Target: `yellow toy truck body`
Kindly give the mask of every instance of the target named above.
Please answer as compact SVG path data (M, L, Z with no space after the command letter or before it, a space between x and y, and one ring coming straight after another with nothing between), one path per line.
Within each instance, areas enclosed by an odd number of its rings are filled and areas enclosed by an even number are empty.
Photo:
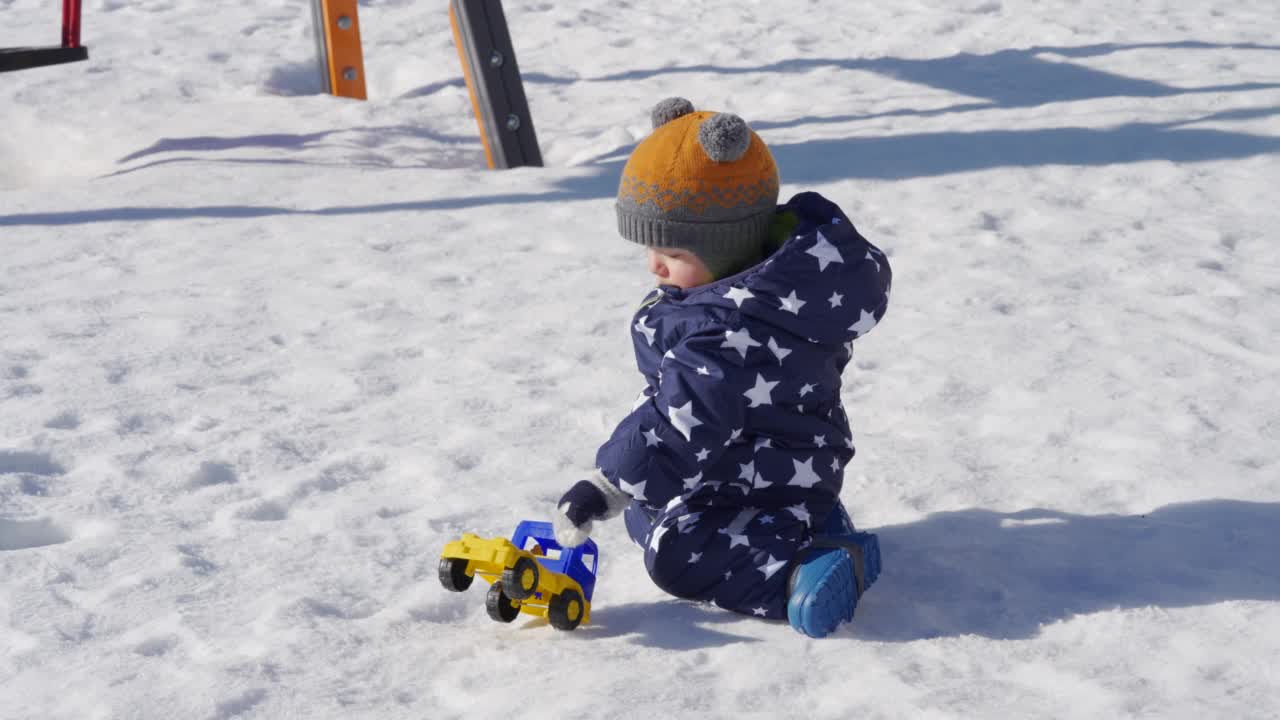
M521 523L513 537L521 546L503 537L484 538L468 532L443 547L439 568L440 579L446 589L459 592L467 589L477 575L491 585L486 597L486 606L491 619L510 623L520 612L546 618L556 629L571 630L590 621L590 599L593 589L598 560L595 544L591 541L578 548L563 548L556 543L549 523L526 522Z

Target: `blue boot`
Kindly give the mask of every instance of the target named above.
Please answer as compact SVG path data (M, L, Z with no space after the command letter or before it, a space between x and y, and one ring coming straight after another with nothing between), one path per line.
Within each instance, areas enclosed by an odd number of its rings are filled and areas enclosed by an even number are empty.
M793 628L811 637L823 637L831 633L840 623L852 620L858 599L878 576L880 569L880 556L877 535L856 531L842 504L838 504L814 540L813 547L802 557L792 573L789 583L788 619Z

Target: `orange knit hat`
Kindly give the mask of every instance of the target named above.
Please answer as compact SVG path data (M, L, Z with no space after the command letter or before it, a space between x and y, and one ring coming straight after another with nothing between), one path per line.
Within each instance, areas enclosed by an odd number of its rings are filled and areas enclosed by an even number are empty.
M659 103L652 111L653 133L637 146L623 169L616 205L619 233L626 239L651 247L682 247L697 253L713 269L733 264L732 260L761 252L776 206L779 189L778 169L766 144L735 114L694 111L692 103L682 98L670 98Z

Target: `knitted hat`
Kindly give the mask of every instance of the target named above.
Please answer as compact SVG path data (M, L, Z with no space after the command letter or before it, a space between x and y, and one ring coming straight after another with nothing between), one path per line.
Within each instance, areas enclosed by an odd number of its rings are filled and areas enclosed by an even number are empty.
M687 249L698 255L717 278L734 272L761 258L778 197L779 181L776 165L765 143L735 114L695 111L691 102L682 98L667 98L654 107L651 116L654 132L637 146L623 169L616 205L619 233L627 239L649 247Z

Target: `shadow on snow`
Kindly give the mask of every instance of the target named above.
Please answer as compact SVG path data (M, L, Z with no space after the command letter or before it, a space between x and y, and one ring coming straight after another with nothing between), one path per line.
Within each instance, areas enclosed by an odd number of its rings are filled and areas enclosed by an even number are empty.
M708 626L721 625L730 630L737 623L746 621L743 617L706 604L674 599L655 603L636 603L606 606L592 613L591 624L574 633L589 640L629 636L634 643L650 647L669 650L688 650L742 643L758 642L758 638L723 631Z
M1280 106L1222 111L1194 119L1171 122L1135 122L1104 128L1063 127L1022 130L950 131L855 137L770 145L786 182L800 185L851 179L894 180L1013 167L1033 167L1047 165L1100 166L1157 160L1186 163L1241 158L1280 152L1280 137L1187 126L1197 123L1280 116ZM1236 83L1184 89L1043 57L1081 58L1139 49L1195 49L1280 50L1280 45L1185 43L1104 44L1076 47L1036 47L977 55L968 53L933 59L812 58L789 60L753 68L727 68L707 65L634 71L584 80L525 74L530 82L600 82L629 81L676 73L804 72L827 67L875 72L984 100L937 109L889 111L880 115L935 115L999 108L1028 108L1048 103L1114 97L1160 97L1193 93L1221 93L1280 87L1280 83ZM96 222L199 218L252 218L281 215L338 215L461 209L491 205L602 199L613 197L626 148L618 148L590 165L591 175L556 179L548 191L305 209L265 206L125 207L69 212L0 215L0 226L67 225ZM352 144L376 146L385 142L384 134L424 137L443 142L469 140L404 126L293 134L165 139L121 159L123 163L161 153L218 151L256 147L296 150L314 146L341 132L358 133L343 139ZM758 130L822 122L838 122L868 118L874 114L755 123ZM210 161L245 163L296 163L292 160L248 160L241 158Z
M1154 607L1172 609L1244 600L1280 601L1280 567L1274 560L1280 544L1280 503L1211 500L1165 506L1147 515L1080 515L1040 509L1001 513L977 509L933 514L918 522L878 528L886 570L861 602L853 625L843 627L836 637L891 642L974 635L997 639L1034 638L1044 625L1111 609ZM695 649L757 640L731 632L735 624L761 622L703 604L674 600L598 607L589 626L577 632L582 638L631 637L638 644L666 649Z
M981 510L936 513L916 523L879 528L886 571L860 607L853 635L864 640L901 641L972 634L1001 639L1034 637L1042 625L1109 609L1147 607L1178 608L1241 600L1280 601L1280 566L1275 561L1276 548L1280 548L1280 504L1222 500L1209 500L1162 507L1147 515L1080 515L1044 510L999 513Z

